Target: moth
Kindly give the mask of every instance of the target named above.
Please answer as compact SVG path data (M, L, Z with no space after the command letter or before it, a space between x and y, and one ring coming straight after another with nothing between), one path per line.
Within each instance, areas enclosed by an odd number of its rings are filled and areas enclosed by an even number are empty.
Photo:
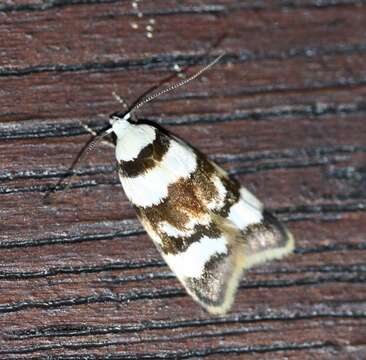
M119 177L124 191L137 213L138 218L166 262L192 298L212 314L223 314L230 309L240 280L245 270L264 261L280 258L294 250L294 238L282 223L277 220L275 216L268 212L257 198L235 180L230 178L224 170L199 151L162 128L135 118L135 111L146 103L167 92L176 89L197 77L222 58L222 54L211 63L192 76L145 98L126 113L114 113L110 119L111 127L98 138L114 133L116 140L115 152Z

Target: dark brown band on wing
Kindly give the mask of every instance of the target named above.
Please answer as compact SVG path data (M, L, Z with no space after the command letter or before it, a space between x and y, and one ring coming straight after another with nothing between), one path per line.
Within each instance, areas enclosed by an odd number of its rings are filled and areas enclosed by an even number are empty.
M183 178L168 186L168 195L160 204L145 208L141 207L135 207L140 217L149 222L155 232L161 236L163 244L161 248L164 253L176 254L184 250L191 244L204 236L217 237L221 234L219 230L215 225L197 225L194 229L195 233L190 236L177 238L175 237L170 237L159 229L159 224L164 221L181 231L185 231L187 223L193 218L200 218L206 215L207 210L205 204L217 196L217 190L215 185L211 179L215 169L213 165L201 154L197 153L197 165L196 169L189 178Z
M169 149L170 141L169 137L165 134L157 129L155 129L156 137L153 142L143 148L135 159L130 161L120 161L118 165L120 174L125 177L136 177L142 174L151 169L158 164Z
M215 185L210 180L215 170L212 164L205 158L201 155L197 155L197 165L195 171L187 178L182 178L168 186L168 195L160 204L147 207L136 207L137 211L142 214L153 226L162 221L166 221L178 229L184 230L186 223L193 217L198 217L204 215L206 211L204 203L214 197L217 193Z
M213 223L207 225L196 225L194 228L194 232L192 235L185 237L170 237L165 234L161 234L162 244L160 247L164 254L177 254L181 252L185 252L190 245L195 242L200 241L203 237L214 238L218 238L221 234L220 229Z
M230 208L239 201L240 197L240 184L235 180L231 179L227 177L222 177L221 180L226 190L226 194L224 202L224 205L220 208L222 209L214 210L216 214L225 218L227 217L230 211Z
M189 178L179 180L168 187L168 195L160 204L145 208L141 207L136 207L139 216L150 223L155 232L161 237L162 243L161 249L164 253L171 254L176 254L184 251L194 242L198 241L204 236L215 238L221 235L219 228L212 223L209 225L203 225L197 224L194 228L194 233L186 237L171 237L167 235L159 229L159 224L164 221L181 231L185 232L187 223L193 218L200 218L206 215L208 210L205 205L214 199L218 194L216 186L213 180L213 175L219 175L215 166L202 154L196 151L197 165L196 169ZM238 183L224 176L220 178L227 192L223 207L213 211L217 215L227 217L232 205L238 201L240 196L239 192L240 186Z

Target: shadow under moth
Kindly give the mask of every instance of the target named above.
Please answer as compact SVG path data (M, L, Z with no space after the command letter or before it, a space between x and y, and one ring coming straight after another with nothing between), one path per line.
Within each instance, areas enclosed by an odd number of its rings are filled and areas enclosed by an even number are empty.
M291 252L294 247L294 239L286 227L264 208L262 203L245 188L229 177L225 171L200 152L160 127L136 119L135 111L146 103L167 92L182 86L200 75L220 59L222 55L192 76L144 98L126 113L113 114L110 119L111 127L95 140L92 147L106 135L113 133L116 139L116 156L120 181L128 198L136 210L139 219L164 259L191 297L212 314L223 314L230 309L240 280L245 270L264 261L279 258Z

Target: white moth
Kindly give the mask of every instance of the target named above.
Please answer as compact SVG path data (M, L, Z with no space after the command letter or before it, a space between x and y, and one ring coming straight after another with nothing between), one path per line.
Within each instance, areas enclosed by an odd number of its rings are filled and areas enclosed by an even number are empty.
M116 114L111 116L111 128L101 135L114 133L116 137L116 154L120 180L127 197L136 209L139 219L164 259L191 296L196 301L212 314L223 314L231 307L238 284L245 269L271 259L280 258L294 250L294 239L285 227L274 216L264 209L262 203L251 193L228 176L226 172L200 152L161 128L147 122L135 120L133 115L138 108L160 95L177 88L197 77L219 60L222 54L210 64L194 75L168 88L149 96L135 106L127 114Z

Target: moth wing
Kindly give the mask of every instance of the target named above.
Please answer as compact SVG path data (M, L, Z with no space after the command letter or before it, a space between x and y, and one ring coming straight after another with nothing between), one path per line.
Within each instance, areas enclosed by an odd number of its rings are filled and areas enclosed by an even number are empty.
M201 240L202 248L197 247L188 253L181 263L174 258L162 254L164 259L175 273L190 295L208 311L213 314L225 314L231 307L244 270L267 260L280 258L293 250L294 242L293 237L273 215L265 212L264 221L253 229L244 233L228 219L212 215L221 231L221 237L227 245L226 251L218 252L209 258L205 259L204 266L200 276L189 276L188 268L200 263L205 256L200 253L210 249L209 241L206 243Z
M237 199L232 203L226 218L232 222L241 232L240 238L245 248L245 257L244 268L248 268L269 260L280 258L292 252L294 248L294 239L292 235L288 230L275 216L265 209L262 203L250 192L244 187L240 187L238 193ZM218 173L220 173L221 177L227 181L231 181L225 171L215 163L213 163Z
M200 277L190 277L185 274L178 277L190 295L208 311L213 314L224 314L229 310L233 303L235 294L243 272L243 265L244 259L243 254L243 246L239 240L240 234L235 226L233 226L228 220L212 215L221 231L221 239L224 239L226 246L225 251L221 253L218 252L210 257L205 263ZM198 253L197 257L201 257ZM210 244L207 244L208 249Z
M228 218L241 232L240 240L244 246L245 259L243 265L246 269L269 260L278 259L292 252L294 248L294 239L292 235L284 225L271 213L263 208L262 204L249 191L242 187L240 190L240 196L238 202L231 207Z
M227 213L221 216L212 212L211 216L219 228L228 245L227 253L212 257L206 264L202 275L198 278L178 277L190 295L211 313L216 314L222 314L228 311L233 303L237 288L242 277L244 270L269 260L278 259L292 252L294 248L294 239L292 235L282 223L277 218L264 208L262 203L244 187L239 187L237 199L231 192L235 187L237 183L230 179L225 171L216 164L212 162L221 178L232 185L226 188L226 199L234 199ZM170 267L175 267L173 262Z
M191 296L212 314L224 314L231 306L242 274L245 269L269 259L278 258L290 252L293 247L293 238L281 223L273 216L264 210L262 203L248 191L229 178L225 171L198 152L193 152L186 143L171 137L171 146L175 146L177 150L169 160L160 163L160 170L164 177L173 180L168 188L168 196L157 206L139 209L139 218L164 259ZM196 170L186 179L178 178L178 173L187 173L187 164L196 163L185 157L194 157L194 153L197 158ZM184 230L179 230L180 219L187 216L192 219L184 221ZM176 171L181 168L185 171ZM201 212L196 211L201 207ZM191 220L195 225L190 225Z
M161 250L160 246L157 246L163 258L192 297L196 301L208 311L213 314L223 314L229 310L233 302L236 291L245 269L270 259L279 258L291 252L294 245L293 237L279 221L272 215L265 211L262 222L256 224L243 231L230 219L211 213L210 217L219 230L220 236L209 237L204 234L209 232L208 227L201 224L202 228L196 239L185 251L174 254L169 254ZM157 234L149 223L141 219L146 230L157 245L161 240L161 234ZM239 216L246 217L249 210L245 207L237 210Z
M295 242L293 236L283 224L272 214L264 209L262 222L257 225L254 225L243 231L242 238L245 245L245 257L244 268L249 268L270 260L279 259L293 251Z
M210 225L199 224L201 230L195 233L196 240L183 250L175 253L169 253L162 248L161 240L162 236L156 232L151 223L140 214L140 220L148 233L153 240L165 261L194 300L201 304L206 310L213 314L221 314L226 312L230 307L233 301L237 286L240 280L243 270L244 255L243 245L239 238L241 235L240 231L228 220L213 214L211 216L215 223L215 227L219 230L220 234L210 235ZM171 242L179 242L180 238L170 239Z

